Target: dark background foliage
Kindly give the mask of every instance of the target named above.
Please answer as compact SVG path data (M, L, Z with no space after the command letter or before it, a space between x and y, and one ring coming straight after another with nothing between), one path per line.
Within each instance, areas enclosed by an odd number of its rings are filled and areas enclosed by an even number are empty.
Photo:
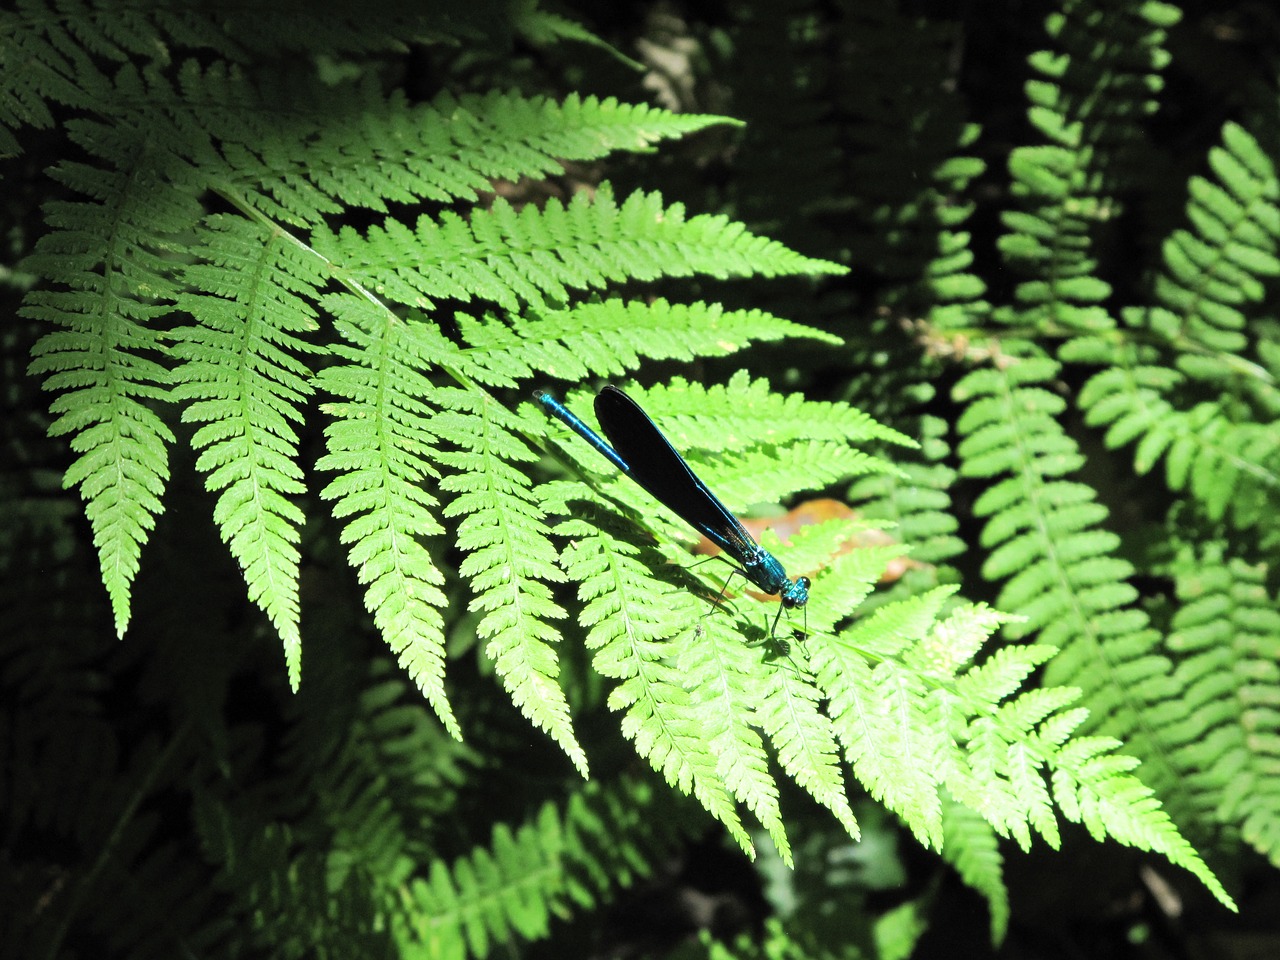
M867 797L855 804L865 837L857 846L798 798L794 874L766 852L749 864L701 811L667 789L620 739L584 653L565 642L566 687L594 776L588 789L554 743L527 724L494 681L457 580L449 581L450 692L466 743L441 731L369 622L326 509L309 501L302 542L306 667L300 694L290 693L277 641L208 520L213 507L183 443L176 446L165 510L144 553L128 636L117 641L82 505L59 485L72 454L47 434L47 400L24 370L40 326L13 318L3 326L3 609L0 622L0 943L20 944L23 956L390 956L386 906L400 886L466 864L483 876L485 848L515 876L562 872L572 893L547 894L554 915L513 922L507 942L471 941L479 954L622 957L708 950L693 935L772 937L766 918L785 917L796 950L834 956L857 945L870 957L895 911L925 927L914 957L1262 957L1280 953L1280 885L1274 867L1231 832L1191 837L1243 908L1232 917L1189 880L1126 850L1068 831L1063 850L1005 851L1011 922L1005 942L992 947L986 903ZM971 204L972 266L991 303L1010 302L1019 279L999 253L1000 211L1015 205L1005 164L1013 147L1039 141L1026 116L1027 56L1046 46L1043 3L765 2L747 3L573 3L561 11L646 67L640 72L600 46L531 44L504 31L501 6L473 5L487 42L345 56L328 67L369 70L413 99L503 87L560 97L574 91L745 119L746 129L712 128L646 156L568 167L560 178L494 187L521 202L568 194L602 179L659 190L695 211L724 212L805 254L850 265L845 279L718 285L707 298L766 310L846 337L848 350L783 343L726 359L650 365L643 376L721 382L740 366L811 398L845 399L910 432L923 413L953 424L962 411L949 389L983 359L979 323L923 324L938 298L917 279L938 254L935 167L952 155L984 161L947 203ZM1163 237L1182 221L1186 187L1229 119L1244 123L1276 157L1280 17L1269 3L1186 3L1165 44L1171 55L1157 112L1143 123L1142 168L1094 249L1113 306L1141 301ZM5 316L15 317L27 280L16 266L44 229L39 206L61 189L42 174L70 148L52 131L23 137L23 153L5 161ZM1086 473L1121 524L1147 528L1174 496L1137 476L1075 417L1066 424L1088 454ZM954 548L920 558L980 600L999 596L981 577L980 524L968 510L981 488L956 481ZM1141 574L1142 604L1159 614L1173 593L1169 577ZM308 466L323 453L319 425L305 426L300 450ZM526 860L503 845L523 827L532 831ZM704 295L703 281L688 280L663 291ZM446 545L437 560L452 571L461 559ZM1275 312L1274 282L1257 311Z

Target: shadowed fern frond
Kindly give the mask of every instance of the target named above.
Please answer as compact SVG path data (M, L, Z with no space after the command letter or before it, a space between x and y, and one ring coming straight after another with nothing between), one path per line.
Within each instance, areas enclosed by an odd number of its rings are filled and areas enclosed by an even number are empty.
M1163 246L1164 266L1152 289L1159 306L1123 312L1129 327L1147 333L1151 342L1139 345L1086 338L1064 346L1064 358L1107 366L1082 389L1079 400L1090 425L1106 428L1105 443L1113 449L1134 443L1134 470L1143 475L1164 459L1166 482L1171 490L1191 494L1211 519L1229 518L1239 528L1253 527L1272 513L1280 499L1280 440L1272 424L1277 393L1273 375L1249 357L1246 308L1262 298L1266 280L1280 273L1280 177L1255 140L1237 124L1225 125L1222 146L1210 150L1208 160L1217 180L1192 177L1186 214L1194 229L1177 229Z
M1280 864L1280 788L1275 773L1280 757L1280 711L1276 708L1274 692L1280 681L1280 619L1273 588L1267 584L1265 568L1233 557L1222 542L1210 542L1182 549L1170 564L1181 603L1171 622L1167 646L1180 658L1172 679L1178 694L1156 708L1152 720L1167 731L1166 738L1188 783L1189 820L1205 833L1213 823L1239 832L1240 836L1274 863Z
M1139 174L1132 163L1141 132L1136 120L1156 110L1155 95L1164 85L1159 73L1169 59L1163 45L1167 28L1182 16L1174 6L1158 2L1118 4L1111 8L1079 0L1046 17L1046 31L1054 46L1034 53L1029 61L1040 77L1027 81L1028 119L1048 143L1018 147L1008 156L1012 190L1022 209L1006 211L1002 219L1008 231L999 245L1007 263L1029 277L1016 288L1017 308L997 310L999 320L1052 334L1110 328L1115 324L1102 304L1111 294L1111 285L1098 277L1098 263L1092 254L1097 232L1120 212L1115 197Z

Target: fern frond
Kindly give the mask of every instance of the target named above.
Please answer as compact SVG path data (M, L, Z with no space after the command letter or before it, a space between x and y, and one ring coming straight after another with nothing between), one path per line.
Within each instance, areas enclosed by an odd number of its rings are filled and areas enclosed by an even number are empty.
M1280 239L1280 185L1274 165L1254 138L1239 125L1227 122L1222 131L1222 146L1210 150L1208 160L1218 182L1195 176L1189 182L1190 194L1186 214L1196 230L1176 230L1163 245L1164 272L1155 279L1154 293L1163 305L1146 318L1151 327L1174 344L1186 338L1206 349L1208 356L1190 352L1178 362L1189 375L1217 379L1234 370L1228 358L1244 351L1246 318L1241 306L1262 300L1265 280L1280 274L1277 244Z
M26 0L0 12L0 88L7 92L0 104L0 156L13 156L20 152L20 143L14 135L24 125L43 130L56 126L54 111L60 104L84 111L113 101L112 83L101 69L103 59L114 69L117 65L148 61L169 42L147 13L123 19L116 8L75 2L51 13L47 4Z
M981 539L990 552L983 566L984 577L1009 580L1000 593L999 607L1027 618L1006 631L1018 638L1036 631L1040 641L1062 650L1050 670L1055 683L1082 687L1091 698L1096 726L1128 741L1142 726L1146 704L1163 698L1167 661L1157 655L1158 638L1142 612L1129 607L1136 593L1126 581L1133 571L1130 564L1114 555L1119 537L1101 526L1107 512L1087 485L1063 478L1081 467L1084 459L1056 419L1066 402L1042 386L1058 369L1052 361L1038 359L972 373L957 385L956 397L971 402L957 426L965 437L958 449L964 475L984 478L990 484L974 504L976 515L990 517Z
M426 401L434 389L424 372L437 356L431 348L439 346L419 324L399 320L362 301L336 296L325 301L348 345L337 344L330 350L344 362L323 369L315 380L318 386L340 399L323 407L335 419L326 429L328 451L316 466L339 473L321 494L332 501L335 518L348 518L341 540L351 545L349 558L366 590L365 603L386 640L447 728L456 736L461 735L444 692L444 642L440 610L444 605L443 578L422 539L444 531L434 513L439 501L428 489L427 480L437 478L435 436L429 422L436 409Z
M44 388L61 394L52 402L50 435L71 435L71 447L78 455L63 479L67 487L79 487L93 531L104 583L111 598L117 632L123 635L130 618L130 595L142 548L163 506L161 501L168 478L168 446L175 438L151 406L166 399L170 375L156 359L161 350L156 321L167 312L178 292L160 251L168 245L164 233L197 217L189 196L172 189L154 190L158 158L137 133L86 121L72 123L75 139L111 165L106 169L76 162L62 162L52 173L70 189L93 199L50 202L45 210L54 230L39 240L25 267L65 289L31 291L20 313L62 328L44 335L34 347L30 374L44 377Z
M554 645L561 637L549 621L563 618L566 612L553 601L546 581L561 579L544 516L525 471L516 466L535 459L527 446L513 435L525 426L521 419L490 399L465 390L438 391L437 399L444 409L431 421L431 430L456 448L439 454L440 462L454 471L441 479L440 489L457 494L444 510L446 516L463 518L458 527L457 546L468 554L460 566L460 574L469 580L475 595L469 609L485 611L476 629L479 637L487 639L486 652L521 712L556 741L585 776L588 761L573 732L568 704L557 680L559 669Z
M519 379L537 375L570 381L619 375L639 366L641 358L682 360L728 355L752 344L794 338L816 339L832 345L842 342L836 337L758 310L729 310L712 303L673 304L661 298L651 301L627 301L611 298L532 316L511 316L507 325L489 316L483 322L458 314L458 326L469 347L463 356L464 373L481 382L496 386L511 386Z
M289 778L278 787L287 796L309 798L303 823L318 843L329 847L329 873L334 885L365 869L392 885L406 875L405 859L424 854L431 826L447 821L479 757L423 709L399 669L383 656L364 666L355 655L336 656L323 648L298 697L290 702L296 716L282 741L280 761Z
M1276 709L1274 692L1280 680L1280 614L1266 582L1266 569L1230 556L1222 543L1210 542L1193 548L1183 548L1172 564L1181 605L1174 615L1167 646L1180 657L1173 678L1178 694L1156 708L1151 720L1166 730L1166 739L1187 779L1196 825L1202 829L1214 821L1238 830L1243 839L1274 863L1280 863L1280 783L1275 774L1280 758L1280 710Z
M1280 446L1268 412L1241 403L1241 380L1256 393L1270 391L1269 378L1247 358L1246 307L1262 298L1265 280L1280 272L1280 182L1269 159L1243 128L1230 124L1223 131L1224 146L1210 150L1210 162L1220 182L1193 177L1187 215L1195 230L1177 230L1164 245L1165 268L1153 285L1160 306L1124 311L1126 324L1148 331L1169 356L1163 367L1156 346L1121 346L1088 337L1063 347L1063 358L1107 365L1082 390L1079 401L1091 425L1107 427L1105 442L1114 449L1136 441L1135 468L1143 474L1164 458L1169 488L1192 495L1212 519L1229 518L1240 528L1255 526L1280 502ZM1222 384L1230 390L1218 399L1198 399L1192 387L1195 382Z
M286 497L304 492L294 423L302 421L301 405L311 396L310 371L299 355L313 350L299 335L318 329L311 303L325 280L318 263L282 236L268 236L244 220L222 217L208 219L201 227L202 263L187 268L188 279L199 294L184 294L178 302L198 323L178 331L173 355L185 362L175 371L174 399L192 401L183 412L184 421L203 423L191 441L202 452L196 467L206 472L208 489L219 493L214 519L246 576L251 600L263 607L284 643L290 681L296 690L301 671L297 543L304 513Z
M1118 214L1116 197L1137 175L1130 158L1142 130L1135 120L1156 110L1154 95L1162 85L1159 73L1169 58L1162 46L1167 28L1178 21L1181 12L1169 4L1155 2L1123 5L1104 10L1088 3L1071 3L1046 18L1046 30L1056 47L1032 54L1029 62L1042 78L1027 82L1028 119L1048 142L1014 149L1008 158L1013 194L1023 199L1023 210L1005 212L1002 219L1009 232L1000 239L1000 249L1011 266L1030 277L1017 288L1018 309L999 313L1007 321L1028 324L1047 333L1109 329L1115 323L1101 303L1111 295L1111 286L1097 276L1097 262L1091 256L1091 233Z
M998 944L1003 940L1008 927L1010 910L1008 889L1004 878L1003 861L996 834L989 823L973 810L947 796L944 800L942 821L944 842L941 852L946 861L952 865L966 885L980 894L987 901L992 942Z
M217 70L200 73L190 66L183 74L194 98L237 107L215 111L216 129L232 162L228 184L269 217L293 224L312 224L351 205L386 213L390 203L475 201L494 189L494 182L559 174L565 161L593 161L618 150L643 151L658 142L732 120L707 115L677 114L646 105L572 94L561 100L496 92L458 97L444 92L429 104L410 104L401 91L386 97L376 84L346 85L328 92L322 112L310 100L310 87L282 97L298 109L283 122L299 125L295 136L314 136L313 150L283 155L263 152L263 145L282 139L257 127L280 123L280 89L261 96L242 77Z
M991 551L983 570L992 579L1010 578L1000 595L1001 607L1026 616L1026 622L1005 629L1017 637L1036 630L1040 641L1060 648L1044 675L1046 684L1081 688L1089 708L1088 729L1117 737L1089 739L1107 758L1094 760L1093 747L1076 745L1081 739L1065 742L1062 766L1054 766L1055 797L1064 813L1096 833L1109 832L1122 842L1158 851L1195 872L1224 903L1225 893L1144 786L1109 752L1120 738L1144 759L1143 776L1175 811L1186 806L1188 788L1168 749L1167 730L1151 722L1160 705L1177 697L1169 663L1144 612L1131 606L1136 593L1126 581L1133 571L1129 563L1113 555L1119 538L1099 526L1107 514L1086 485L1057 479L1081 466L1081 455L1054 419L1066 404L1040 386L1057 368L1048 360L1029 360L971 374L957 386L957 396L973 400L958 426L967 436L959 448L963 473L991 479L992 484L975 503L975 513L992 516L981 538ZM1126 774L1118 784L1107 785L1112 774ZM1063 740L1080 718L1053 739ZM1083 788L1087 801L1075 796ZM1081 787L1080 775L1091 781Z
M479 847L451 864L434 861L427 879L415 879L409 887L402 946L428 950L432 957L487 956L495 945L519 939L535 940L546 936L553 919L575 908L594 907L609 891L648 874L656 857L676 833L676 823L663 814L651 788L625 779L602 789L589 787L575 794L563 810L548 802L531 822L513 830L501 823L494 828L489 847Z
M499 197L489 210L475 210L468 221L447 211L436 220L423 216L413 231L392 218L370 229L364 237L348 228L335 235L318 229L313 245L325 258L342 264L366 286L379 289L390 300L426 311L442 296L467 302L479 296L515 313L525 303L537 308L569 300L569 291L601 289L610 282L705 275L723 279L732 276L818 275L844 273L845 267L801 255L778 243L753 234L724 216L698 215L687 219L680 203L665 207L658 193L635 192L618 205L608 184L601 184L593 196L578 192L567 205L552 197L541 210L530 204L518 210Z

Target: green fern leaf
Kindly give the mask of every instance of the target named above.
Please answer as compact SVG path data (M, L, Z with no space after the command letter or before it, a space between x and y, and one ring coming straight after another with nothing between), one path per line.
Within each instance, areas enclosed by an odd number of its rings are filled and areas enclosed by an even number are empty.
M946 753L941 731L927 721L926 689L921 678L906 668L895 658L906 645L923 639L945 599L946 591L936 591L928 595L882 608L832 642L810 643L810 658L820 687L832 692L828 711L854 772L875 798L902 817L922 843L937 848L942 843L941 808L938 791L942 755ZM879 661L874 667L862 651L874 653Z
M1028 209L1006 213L1003 222L1010 232L1000 238L999 247L1011 265L1028 277L1017 289L1018 309L1000 313L1011 322L1031 325L1049 332L1113 329L1114 321L1100 304L1112 294L1109 285L1097 277L1096 263L1090 256L1091 234L1117 214L1116 199L1137 173L1129 161L1138 129L1132 118L1153 112L1160 71L1168 58L1162 48L1173 8L1160 4L1121 6L1104 11L1079 3L1046 17L1046 29L1054 48L1035 52L1028 61L1041 76L1026 83L1030 121L1051 143L1017 147L1010 155L1011 191Z
M574 794L563 809L546 803L531 821L514 830L501 823L494 828L489 846L479 847L450 864L434 861L427 882L415 878L408 886L402 945L409 952L428 951L431 956L485 956L496 944L545 937L554 919L565 915L571 906L594 907L607 891L626 886L651 872L651 865L665 850L678 825L666 812L652 789L625 778L602 788L590 786Z
M1220 902L1234 908L1233 902L1221 883L1177 829L1150 789L1135 777L1125 774L1138 763L1134 759L1109 753L1119 744L1108 738L1077 738L1065 746L1059 754L1053 775L1054 796L1068 818L1082 823L1097 840L1109 836L1124 844L1156 852L1191 871Z
M402 92L387 97L373 84L328 91L324 110L319 112L299 94L298 110L304 122L314 128L315 148L295 157L256 156L265 137L246 138L245 118L260 114L263 123L279 122L279 94L261 99L234 77L209 75L200 79L220 103L237 102L239 107L219 132L223 138L252 152L235 156L234 182L252 184L254 202L266 215L299 225L317 223L319 215L357 206L385 213L388 203L476 201L493 190L494 182L559 174L565 161L592 161L618 150L643 150L664 139L682 136L714 124L735 123L727 118L671 112L643 104L623 104L611 98L568 96L562 101L497 92L459 97L445 92L428 104L409 104Z
M918 420L921 451L914 459L909 453L893 458L902 474L871 474L858 480L850 486L849 497L865 519L890 523L897 539L910 546L910 562L898 562L903 575L891 589L879 591L872 602L893 600L929 589L955 577L953 570L939 566L964 551L964 543L957 535L958 525L948 492L955 481L955 471L944 462L951 454L950 446L943 438L951 427L940 418L922 417Z
M448 212L435 221L423 216L413 231L393 219L370 229L364 238L348 228L336 235L318 229L313 244L323 256L346 267L367 286L380 289L388 299L419 309L431 309L437 297L452 297L466 302L477 296L516 312L524 302L540 309L549 301L566 302L570 290L600 289L610 282L703 274L719 278L757 274L765 276L839 274L846 269L831 263L807 258L774 241L752 234L723 216L701 215L686 219L681 204L664 207L658 194L633 193L619 206L605 183L591 197L579 192L566 206L553 198L540 210L530 204L518 211L500 197L489 210L475 210L469 222Z
M1223 146L1210 150L1209 161L1219 183L1192 177L1187 214L1197 231L1178 230L1164 243L1165 272L1156 279L1155 294L1172 315L1159 327L1166 337L1187 337L1208 349L1211 357L1200 357L1195 365L1183 364L1189 373L1200 375L1229 372L1226 358L1205 366L1217 354L1230 355L1242 352L1248 343L1243 332L1247 319L1241 307L1264 297L1263 279L1280 274L1277 244L1280 240L1280 183L1273 165L1254 139L1240 126L1228 123L1223 130Z
M279 236L269 236L242 220L219 216L205 221L202 231L204 263L188 267L188 280L203 294L183 294L178 304L199 322L178 332L173 354L184 362L175 373L174 399L192 401L183 412L184 421L204 423L191 440L194 447L203 450L196 466L208 474L207 486L220 495L213 517L245 574L251 600L264 608L284 643L290 680L295 690L300 680L300 655L297 540L304 514L287 496L304 492L294 423L301 421L300 405L312 394L309 369L297 356L312 349L298 336L317 327L309 301L324 280L316 261Z
M365 601L384 637L451 733L461 735L444 692L444 642L440 609L446 603L440 588L443 578L421 538L443 532L434 512L439 501L426 488L427 478L436 478L434 432L429 425L434 409L426 400L434 390L422 372L439 356L432 349L448 345L420 325L396 319L361 300L334 297L325 299L339 332L352 346L337 345L331 351L345 362L325 368L316 379L318 386L341 399L324 407L335 420L326 429L328 452L316 466L340 474L322 491L339 519L349 518L341 539L351 545L350 560L367 589Z
M1053 418L1064 406L1061 399L1034 385L1057 372L1054 364L1035 359L969 375L957 388L957 395L973 401L961 419L960 430L967 435L959 447L964 473L999 479L981 499L981 509L994 515L982 539L993 550L984 569L990 576L1005 577L1019 571L1001 593L1001 605L1028 618L1025 623L1006 631L1019 636L1037 629L1041 641L1061 647L1046 673L1046 684L1068 684L1082 688L1091 711L1090 728L1120 735L1148 761L1143 772L1174 808L1186 803L1188 790L1164 742L1167 731L1154 730L1144 717L1177 694L1169 678L1169 663L1158 651L1158 638L1141 610L1127 609L1136 593L1125 581L1132 571L1130 564L1108 555L1119 542L1113 533L1095 527L1105 516L1091 504L1088 490L1055 478L1078 466L1081 458ZM1158 851L1196 874L1225 904L1231 901L1151 795L1150 789L1126 772L1137 762L1110 754L1116 742L1102 738L1063 739L1080 720L1067 713L1059 724L1050 717L1043 726L1052 735L1039 741L1053 776L1054 798L1067 818L1084 824L1097 836L1109 833L1123 842ZM1050 829L1041 795L1040 830ZM1035 505L1029 512L1018 503Z
M570 541L561 558L568 577L579 582L580 597L586 602L580 620L589 627L587 641L597 672L619 682L608 698L611 710L624 712L622 731L668 783L692 794L714 816L724 823L743 850L751 850L751 841L738 816L732 794L719 769L718 758L696 722L692 700L680 672L668 659L665 647L673 635L685 635L698 619L697 600L688 591L655 584L637 546L605 533L598 524L587 522L593 512L588 508L584 519L566 520L557 525L554 532ZM564 508L587 493L578 483L545 484L540 492L549 509Z
M464 372L476 380L495 386L513 386L516 381L536 374L569 381L620 375L639 366L641 358L687 360L702 357L727 355L756 342L770 342L800 336L838 345L840 339L758 310L728 310L710 303L672 304L661 298L653 301L631 302L615 299L582 304L532 317L511 317L509 326L490 316L481 322L459 314L458 326L469 347L464 356Z
M746 805L769 834L783 862L791 866L793 861L780 810L778 788L772 775L757 725L756 707L762 696L758 681L760 655L744 644L740 633L720 618L713 616L700 622L701 630L690 643L681 644L675 655L676 668L689 695L689 720L716 759L716 772L733 796Z
M560 635L547 621L563 618L565 612L552 599L545 581L561 579L542 513L525 472L513 465L534 459L526 446L512 436L514 429L525 425L501 406L468 390L438 391L444 409L431 421L430 430L453 444L455 450L439 452L439 461L454 471L441 479L440 489L457 494L444 510L445 516L460 517L456 544L467 553L459 572L470 581L475 594L470 609L485 611L477 627L478 636L489 639L485 651L520 710L555 740L585 776L588 759L574 736L568 704L558 683L558 662L553 644Z
M968 807L949 798L943 804L943 819L944 843L942 849L943 856L956 870L965 884L985 898L989 909L992 942L997 944L1002 941L1007 930L1010 911L1008 892L1003 873L1003 862L996 835L988 823Z
M1173 564L1181 604L1174 617L1167 645L1179 658L1174 678L1179 693L1152 713L1152 723L1162 727L1190 783L1193 807L1188 812L1202 831L1214 821L1233 826L1250 845L1275 863L1280 863L1280 791L1273 773L1280 748L1280 711L1275 710L1273 691L1280 678L1280 614L1266 584L1266 570L1230 556L1222 543L1210 542L1194 549L1182 548Z
M757 722L773 743L780 763L793 780L830 811L854 840L860 838L860 832L849 802L839 762L840 751L833 722L819 708L821 691L784 667L769 673L763 696L756 710Z
M1152 355L1151 349L1119 348L1085 338L1063 346L1063 358L1110 365L1088 380L1078 399L1091 426L1108 426L1104 439L1108 447L1116 447L1138 440L1134 455L1136 471L1146 473L1164 457L1166 481L1172 490L1187 492L1200 502L1208 515L1215 520L1226 518L1242 528L1254 526L1273 509L1280 492L1280 440L1267 425L1237 418L1238 404L1230 397L1182 408L1174 404L1186 393L1187 376L1176 370L1138 361Z
M72 190L99 200L50 202L45 210L54 231L41 238L25 267L66 289L35 289L26 298L21 314L63 328L44 335L34 347L30 374L44 377L44 388L61 394L51 405L50 435L71 435L71 447L78 455L63 479L67 487L79 486L94 534L103 580L112 603L117 633L123 635L129 621L131 584L138 571L140 554L159 513L168 476L168 446L175 438L150 405L166 399L169 374L156 359L161 343L153 325L178 292L158 251L166 245L162 232L198 217L188 197L175 190L152 190L156 159L134 135L81 120L73 124L75 138L97 155L110 155L114 170L67 162L56 167L52 174Z

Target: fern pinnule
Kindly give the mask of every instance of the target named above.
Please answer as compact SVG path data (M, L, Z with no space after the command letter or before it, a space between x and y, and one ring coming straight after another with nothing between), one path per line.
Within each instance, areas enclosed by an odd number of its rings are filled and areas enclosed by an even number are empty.
M848 444L884 441L908 447L916 446L915 441L849 404L807 401L797 394L781 395L773 392L767 380L751 378L746 371L737 371L726 384L707 387L678 378L649 390L647 403L670 410L663 421L674 441L683 444L682 430L694 435L693 424L701 420L714 425L715 429L697 431L701 447L713 450L731 449L747 440L777 445L803 440L842 441Z
M279 236L269 236L245 220L216 216L201 224L201 262L187 268L188 281L199 293L182 294L178 302L197 322L177 331L173 355L182 361L175 373L174 400L189 401L182 414L185 421L203 423L191 439L194 448L202 451L196 467L207 473L207 486L219 495L213 518L245 574L251 600L263 607L284 643L290 683L296 688L301 678L297 543L304 514L288 497L304 492L294 423L302 421L301 405L311 396L310 370L300 356L313 350L300 335L317 329L312 300L325 280L316 261Z

